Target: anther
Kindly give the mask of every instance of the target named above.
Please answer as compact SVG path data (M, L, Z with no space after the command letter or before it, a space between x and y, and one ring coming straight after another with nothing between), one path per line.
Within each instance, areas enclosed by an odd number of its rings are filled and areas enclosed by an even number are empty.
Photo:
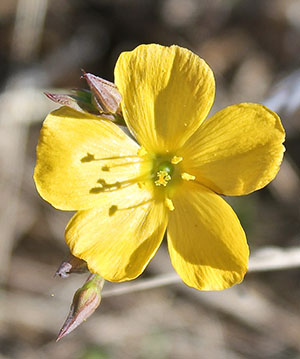
M183 158L179 156L175 156L171 159L171 163L175 165L179 163L183 160Z
M167 198L166 198L164 202L165 206L171 211L173 211L175 208L173 203L171 199Z
M189 174L185 172L181 174L181 178L184 180L188 181L193 180L195 180L196 177L193 175Z

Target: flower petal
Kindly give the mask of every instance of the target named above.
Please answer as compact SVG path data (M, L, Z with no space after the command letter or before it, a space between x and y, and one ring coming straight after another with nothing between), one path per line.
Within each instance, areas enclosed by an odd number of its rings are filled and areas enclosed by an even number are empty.
M63 107L48 115L43 126L37 150L37 163L34 174L34 178L38 191L43 198L57 208L65 210L74 210L91 208L105 201L116 201L122 190L135 202L140 196L141 191L135 183L135 179L141 176L142 167L141 160L137 155L138 145L126 135L114 124L109 121L100 119L89 114L78 112L67 107Z
M284 149L283 143L285 136L284 130L278 116L266 107L258 104L242 103L242 104L230 106L220 111L206 121L186 143L180 155L184 158L185 171L194 175L198 181L219 193L226 195L244 195L259 189L268 184L276 175L283 157Z
M129 128L140 144L148 150L158 153L172 152L182 145L194 132L206 117L212 105L214 98L215 85L212 71L205 62L189 50L177 46L165 47L158 45L153 44L149 45L142 45L130 52L121 53L115 68L115 82L122 96L122 109L125 120Z
M117 208L113 206L110 208L104 206L90 210L78 212L71 220L66 229L66 241L73 255L86 261L91 272L97 273L105 279L112 281L122 281L134 279L141 274L156 252L163 238L167 222L167 218L165 206L161 203L157 203L151 201L135 207L127 207L127 197L123 197L123 206Z
M185 283L190 286L202 290L222 290L242 281L247 269L249 252L244 232L233 210L221 197L203 186L193 183L189 183L184 185L173 199L175 210L169 214L168 239L168 247L172 263L175 269Z

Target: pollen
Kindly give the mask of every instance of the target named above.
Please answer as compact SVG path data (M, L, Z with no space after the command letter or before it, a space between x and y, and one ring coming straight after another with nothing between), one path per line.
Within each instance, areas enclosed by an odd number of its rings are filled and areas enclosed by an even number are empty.
M157 172L157 178L154 183L155 183L156 186L166 186L171 179L171 177L169 173L165 170L161 170Z
M183 159L183 158L179 156L175 156L171 159L171 163L176 165L176 164L180 163Z
M195 180L196 177L193 175L189 174L185 172L181 174L181 178L184 180L188 181L193 180Z
M166 198L164 202L165 206L171 211L173 211L175 208L173 203L171 199L167 198Z

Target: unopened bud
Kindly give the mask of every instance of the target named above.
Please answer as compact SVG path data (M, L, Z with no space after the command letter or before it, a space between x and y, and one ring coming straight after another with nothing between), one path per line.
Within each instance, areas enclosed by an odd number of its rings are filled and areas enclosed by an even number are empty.
M77 111L82 112L86 112L91 113L95 115L98 114L98 110L92 103L92 96L90 91L86 90L74 90L74 94L56 94L48 92L45 92L45 94L48 98L56 103L60 104L60 105L69 107Z
M58 341L65 336L71 332L84 321L93 314L99 305L101 301L101 293L104 283L104 279L96 274L91 274L84 285L75 292L68 316L59 333L56 341Z
M115 112L105 112L97 99L96 100L95 94L88 90L79 89L77 90L73 90L73 94L56 94L48 92L45 92L45 95L51 100L63 106L66 106L80 112L86 113L86 112L96 116L110 120L120 125L124 125L125 123L122 115L120 109Z
M120 105L121 99L121 95L118 90L114 83L108 81L96 76L92 74L83 72L83 76L86 80L90 88L96 105L100 113L109 114L114 114L119 115L121 114Z
M83 273L88 271L86 262L83 260L72 255L70 255L70 257L66 260L61 263L57 270L55 274L56 276L60 276L62 278L66 278L72 273Z

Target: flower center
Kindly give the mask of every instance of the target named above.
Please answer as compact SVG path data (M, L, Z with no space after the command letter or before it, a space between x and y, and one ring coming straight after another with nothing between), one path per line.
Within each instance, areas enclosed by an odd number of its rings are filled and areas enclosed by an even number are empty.
M167 161L160 163L156 171L156 179L154 182L156 186L167 186L167 184L171 181L173 172L174 171L174 167L171 162Z

